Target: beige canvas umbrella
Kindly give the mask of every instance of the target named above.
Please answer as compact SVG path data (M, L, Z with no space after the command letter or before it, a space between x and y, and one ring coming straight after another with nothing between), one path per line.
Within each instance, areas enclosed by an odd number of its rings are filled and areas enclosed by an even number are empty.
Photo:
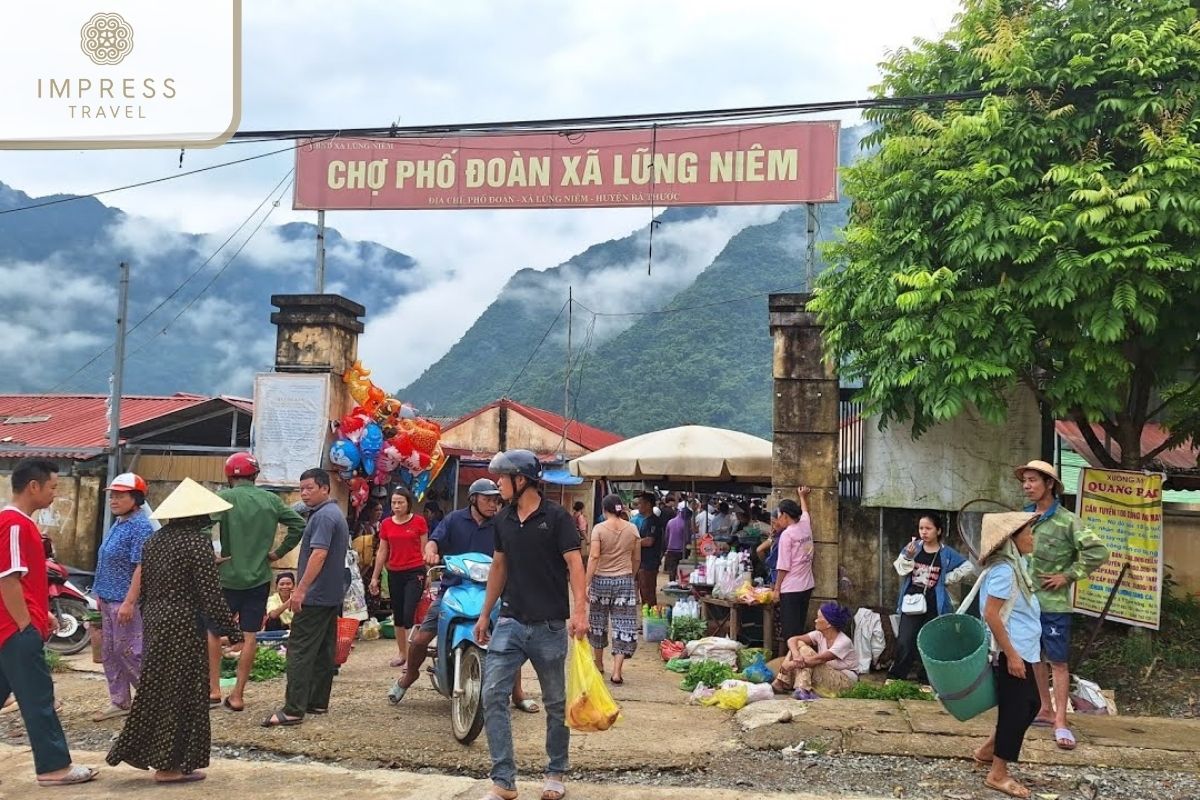
M763 439L737 431L701 426L690 425L648 433L619 442L573 460L568 464L571 473L584 477L623 480L658 478L701 481L717 480L770 483L772 471L772 443Z

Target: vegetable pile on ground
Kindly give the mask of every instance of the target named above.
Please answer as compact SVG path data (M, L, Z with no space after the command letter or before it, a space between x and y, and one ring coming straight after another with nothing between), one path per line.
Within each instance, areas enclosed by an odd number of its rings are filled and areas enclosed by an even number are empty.
M286 658L274 649L267 647L258 647L250 675L250 681L259 682L269 680L285 673L286 669ZM221 669L220 673L222 678L231 678L236 676L238 661L237 656L223 656L221 663Z

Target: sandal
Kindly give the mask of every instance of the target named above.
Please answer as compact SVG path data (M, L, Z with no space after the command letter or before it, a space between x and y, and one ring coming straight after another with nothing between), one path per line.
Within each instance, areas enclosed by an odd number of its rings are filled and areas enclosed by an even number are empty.
M519 701L514 701L513 705L517 709L526 713L533 714L540 712L541 708L539 704L530 698L524 698Z
M611 676L610 681L615 685L620 685L624 683L623 678L615 676Z
M510 795L503 795L498 792L493 786L481 800L516 800L518 795L515 791Z
M219 707L222 705L223 699L221 696L215 697L215 698L210 695L208 699L209 709Z
M307 709L307 714L320 715L324 715L329 713L329 709L327 707L323 708L311 708Z
M541 800L563 800L566 793L566 788L563 781L547 778L544 781Z
M1054 726L1054 720L1053 716L1045 717L1038 715L1031 724L1032 727L1042 727L1049 728Z
M1006 778L1002 783L994 783L986 776L984 780L984 785L994 790L1012 797L1024 799L1031 797L1031 790L1021 784L1011 777Z
M38 786L46 787L67 786L90 782L98 776L98 770L88 767L75 765L71 767L67 773L57 778L49 778L37 777Z
M1070 728L1062 728L1056 728L1054 734L1056 744L1059 749L1066 751L1076 750L1077 742Z
M261 727L267 728L278 727L295 726L300 725L304 720L303 716L295 718L287 716L283 709L276 712L262 722Z
M395 668L404 667L406 664L406 659L400 658L394 658L389 662L389 666Z
M245 706L244 701L241 707L237 707L232 704L229 697L226 697L222 702L222 706L227 710L233 712L240 713L245 710Z

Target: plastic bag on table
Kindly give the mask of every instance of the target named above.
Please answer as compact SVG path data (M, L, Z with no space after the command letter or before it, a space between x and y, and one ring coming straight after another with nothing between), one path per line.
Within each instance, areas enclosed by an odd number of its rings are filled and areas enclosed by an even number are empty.
M663 640L660 644L660 655L664 661L669 661L672 659L681 657L685 649L685 642L669 640Z
M582 732L605 731L620 719L620 710L608 690L603 677L596 668L592 648L586 640L573 640L568 658L566 681L566 723L573 730Z

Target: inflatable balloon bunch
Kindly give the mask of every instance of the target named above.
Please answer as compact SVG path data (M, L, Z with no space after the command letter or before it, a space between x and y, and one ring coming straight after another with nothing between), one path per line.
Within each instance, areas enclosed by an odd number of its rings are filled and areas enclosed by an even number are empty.
M341 376L357 405L335 425L338 437L329 450L330 461L349 484L351 504L360 509L370 495L371 485L385 486L395 480L411 489L418 500L422 500L429 485L438 475L446 462L440 443L441 429L436 422L420 417L413 406L390 396L371 381L370 372L357 361Z

